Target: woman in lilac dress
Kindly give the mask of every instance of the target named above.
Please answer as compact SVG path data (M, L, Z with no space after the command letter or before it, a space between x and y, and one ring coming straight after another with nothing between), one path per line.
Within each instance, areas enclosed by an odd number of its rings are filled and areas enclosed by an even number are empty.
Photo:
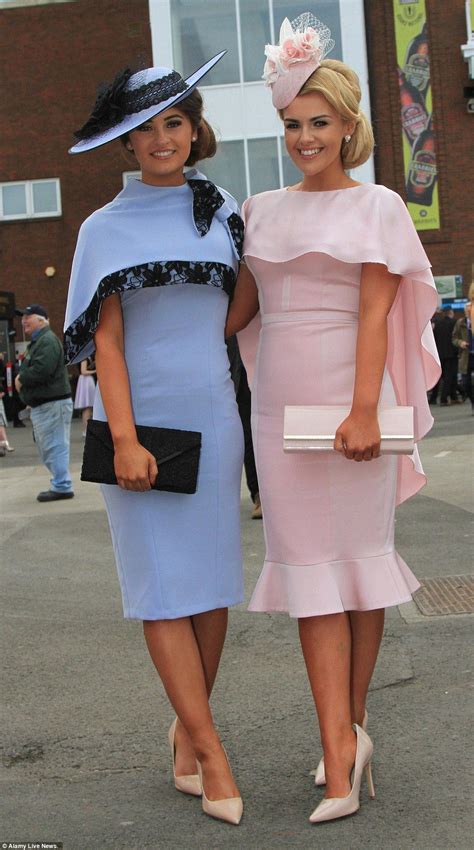
M283 24L279 46L267 46L266 76L284 126L287 151L303 175L300 183L286 189L267 192L247 200L242 212L246 226L243 267L228 318L227 333L242 330L260 308L261 327L252 393L252 424L266 539L266 561L249 606L252 611L285 611L298 620L300 639L317 711L324 754L317 771L316 785L326 784L326 796L309 819L315 823L348 815L359 808L359 788L364 767L373 796L370 766L373 745L367 733L366 697L383 633L384 608L410 600L419 583L394 548L394 506L417 491L425 481L416 451L412 457L381 456L377 407L402 404L415 406L416 440L432 426L425 389L436 381L437 365L429 320L436 306L436 292L427 259L401 198L383 186L359 184L345 172L367 160L374 146L371 127L359 107L360 90L356 74L341 62L321 59L331 46L328 29L309 19ZM285 405L345 405L351 412L338 428L333 452L283 453L283 414ZM250 370L256 319L239 338L243 360Z
M147 647L177 716L169 731L174 783L179 791L201 797L205 813L238 825L242 814L242 802L212 717L208 700L216 677L227 628L228 607L243 601L239 516L243 439L224 338L224 324L237 273L244 231L235 200L190 166L216 152L215 134L203 118L203 101L195 85L223 56L222 52L185 80L173 69L155 67L133 74L127 70L103 93L71 152L80 153L119 138L141 167L141 180L132 180L114 200L92 214L82 225L74 260L64 334L71 363L96 353L98 383L93 418L108 422L113 441L115 473L119 485L102 485L111 530L125 617L142 620ZM138 441L135 424L198 431L203 435L197 489L193 495L151 490L160 473L154 458Z

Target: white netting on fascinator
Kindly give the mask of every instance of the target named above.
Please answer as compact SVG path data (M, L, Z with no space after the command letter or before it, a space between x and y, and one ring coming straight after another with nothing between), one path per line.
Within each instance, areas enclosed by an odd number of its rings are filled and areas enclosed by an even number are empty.
M315 32L318 36L321 55L320 61L322 61L325 57L335 46L335 42L331 37L331 30L310 12L304 12L291 22L291 27L295 33L304 33L311 30Z
M263 77L267 85L272 87L272 99L276 108L281 109L288 105L311 74L317 69L324 58L335 45L329 29L310 12L304 12L291 22L286 17L280 27L279 45L266 45L265 50L266 60Z

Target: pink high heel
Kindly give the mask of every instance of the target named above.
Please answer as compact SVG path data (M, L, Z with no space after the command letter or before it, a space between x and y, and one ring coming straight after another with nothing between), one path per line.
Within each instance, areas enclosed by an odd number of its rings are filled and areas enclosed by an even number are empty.
M175 769L175 738L177 719L176 717L167 733L171 751L173 776L175 788L184 793L196 796L201 796L202 790L201 781L198 774L177 776Z
M315 786L324 786L326 783L324 761L324 755L320 760L318 767L310 772L310 775L315 775ZM367 710L364 711L364 717L362 722L361 727L364 731L367 731L368 717Z
M373 800L375 792L371 769L371 760L373 752L373 744L366 732L356 724L352 724L357 736L357 744L355 762L351 777L351 791L345 798L324 798L313 812L309 819L311 823L318 823L340 818L350 815L357 811L360 806L360 789L363 771L365 771L368 784L369 795Z

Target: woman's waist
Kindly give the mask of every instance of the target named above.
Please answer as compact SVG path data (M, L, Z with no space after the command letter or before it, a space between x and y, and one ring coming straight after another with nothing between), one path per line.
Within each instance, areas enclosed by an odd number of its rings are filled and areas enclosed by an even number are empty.
M271 324L288 323L296 323L333 324L357 324L359 320L359 315L357 311L353 311L333 309L321 309L323 308L294 311L276 312L262 313L261 319L263 326Z

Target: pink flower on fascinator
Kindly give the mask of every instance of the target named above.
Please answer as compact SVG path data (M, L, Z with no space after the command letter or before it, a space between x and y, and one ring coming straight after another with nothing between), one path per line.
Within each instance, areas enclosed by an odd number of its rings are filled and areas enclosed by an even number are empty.
M289 72L304 63L308 63L308 75L317 68L326 54L334 46L334 42L330 37L330 31L310 13L304 13L291 23L286 17L281 26L279 45L266 45L265 54L267 58L264 69L263 78L268 86L272 86L278 82L279 78L287 76ZM298 71L298 77L302 73Z
M281 56L283 61L289 64L296 61L301 60L305 61L308 57L307 51L305 49L302 45L298 44L296 39L287 39L283 44L281 48Z

